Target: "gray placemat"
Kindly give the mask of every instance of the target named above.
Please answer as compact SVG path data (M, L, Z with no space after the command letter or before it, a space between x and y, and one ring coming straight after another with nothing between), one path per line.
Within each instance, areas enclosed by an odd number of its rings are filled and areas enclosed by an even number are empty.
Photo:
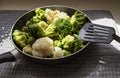
M70 62L68 62L61 64L55 64L51 65L47 64L46 65L33 63L26 61L23 59L21 59L15 62L10 63L10 62L0 64L0 78L119 78L120 76L120 52L110 44L97 44L93 43L95 44L90 44L90 45L79 57L75 59ZM26 11L15 11L17 10L9 11L2 11L4 10L0 11L0 52L8 51L14 48L14 47L11 42L10 37L10 30L15 20ZM93 21L100 18L107 18L114 19L109 11L97 10L86 10L88 11L84 11Z

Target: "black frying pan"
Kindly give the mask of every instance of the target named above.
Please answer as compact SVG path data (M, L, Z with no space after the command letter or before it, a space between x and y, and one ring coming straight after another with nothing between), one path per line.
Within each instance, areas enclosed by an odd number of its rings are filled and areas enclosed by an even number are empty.
M5 54L0 55L0 63L7 62L11 62L16 60L20 58L21 58L21 57L34 62L47 63L56 63L60 62L58 63L64 62L64 61L73 59L73 58L78 56L76 55L80 55L83 51L89 44L89 42L81 49L79 51L75 52L72 54L68 56L60 58L40 58L36 57L23 53L21 49L17 46L15 42L13 41L12 34L15 29L20 29L25 25L28 20L32 18L35 14L34 10L32 10L26 13L16 20L16 21L13 25L11 31L11 36L13 44L14 45L16 49L9 52L3 53ZM52 5L54 6L51 6L39 7L44 10L44 9L48 8L54 10L60 10L69 14L67 15L71 15L70 16L74 14L75 11L80 11L81 13L81 11L70 7L62 6ZM90 22L90 20L88 16L87 18L87 22ZM82 13L84 14L83 11Z

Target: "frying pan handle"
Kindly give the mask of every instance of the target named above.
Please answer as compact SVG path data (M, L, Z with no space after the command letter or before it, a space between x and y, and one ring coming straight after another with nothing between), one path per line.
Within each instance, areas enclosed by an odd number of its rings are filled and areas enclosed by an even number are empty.
M20 58L20 55L17 50L13 49L15 50L13 50L9 52L4 53L0 55L0 63L8 62L12 62L15 61Z
M1 54L0 57L0 63L7 62L11 62L16 60L15 57L10 53L12 52L6 52L8 53Z
M116 41L120 43L120 37L115 34L113 36Z

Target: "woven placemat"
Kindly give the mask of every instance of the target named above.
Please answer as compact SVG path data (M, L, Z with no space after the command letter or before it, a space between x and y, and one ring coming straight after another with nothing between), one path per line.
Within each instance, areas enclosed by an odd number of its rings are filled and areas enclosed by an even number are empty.
M85 51L85 52L81 54L78 58L71 61L72 62L68 62L61 64L55 64L51 65L47 64L48 65L39 64L28 62L23 59L21 59L15 62L10 63L10 62L0 64L0 78L119 78L120 76L120 52L110 44L98 44L92 43ZM16 19L24 13L27 11L19 10L21 11L17 10L3 10L1 11L0 12L0 53L2 53L6 51L12 50L14 47L11 42L10 37L10 32L12 25ZM109 11L97 10L89 10L85 11L82 12L84 12L91 18L94 23L98 23L95 20L104 18L104 22L108 20L106 19L112 19L114 20L110 12Z

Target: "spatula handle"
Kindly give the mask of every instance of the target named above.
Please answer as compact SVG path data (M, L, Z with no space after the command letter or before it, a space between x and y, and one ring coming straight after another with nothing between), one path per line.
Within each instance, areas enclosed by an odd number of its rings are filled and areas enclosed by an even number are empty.
M114 40L115 40L120 43L120 37L115 34L113 36Z

